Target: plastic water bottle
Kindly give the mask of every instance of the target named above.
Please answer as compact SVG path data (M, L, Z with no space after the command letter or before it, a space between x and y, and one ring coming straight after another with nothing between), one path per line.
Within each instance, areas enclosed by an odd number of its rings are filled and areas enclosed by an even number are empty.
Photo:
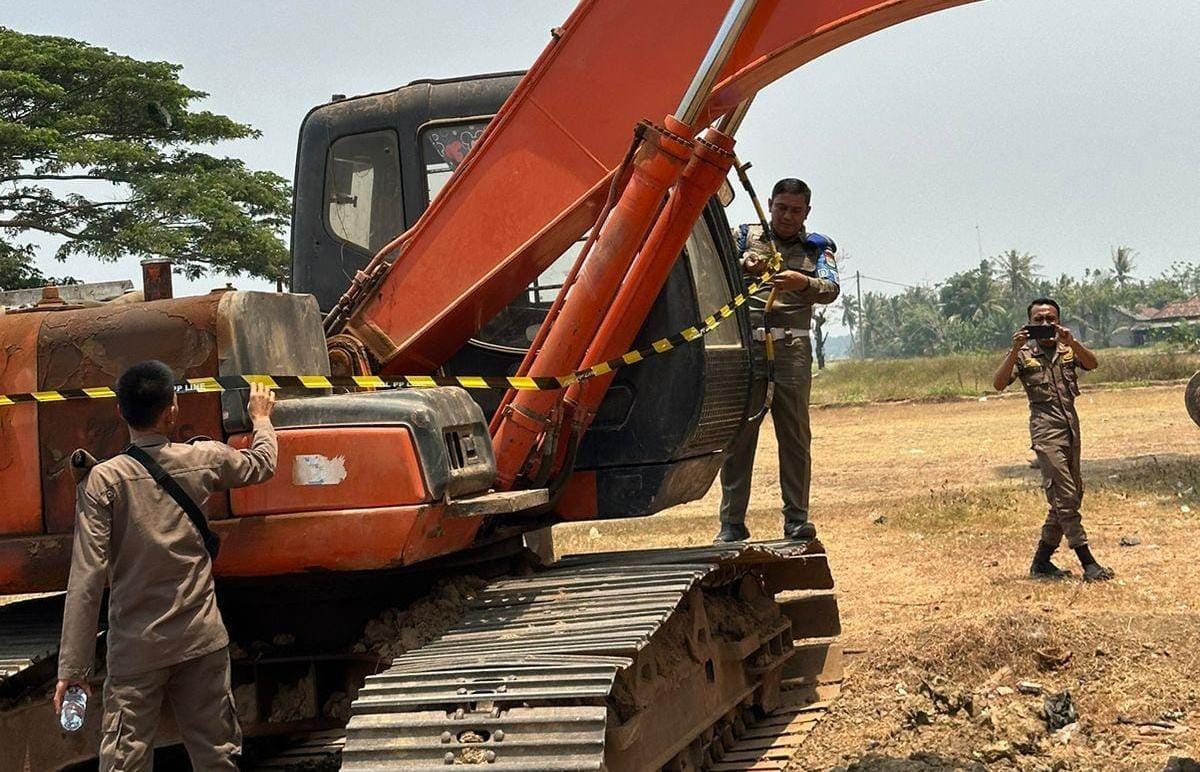
M72 686L67 689L63 701L60 716L60 724L66 731L73 732L78 730L83 726L86 709L87 699L86 691L77 686Z

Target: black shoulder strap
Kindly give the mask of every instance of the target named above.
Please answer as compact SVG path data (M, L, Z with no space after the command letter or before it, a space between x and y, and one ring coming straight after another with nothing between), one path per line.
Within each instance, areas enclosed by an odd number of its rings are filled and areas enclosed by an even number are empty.
M151 475L158 485L169 494L184 511L201 536L205 547L211 558L215 560L219 549L219 538L210 528L206 518L196 503L180 486L176 480L141 447L132 444L125 449L124 453L140 463Z

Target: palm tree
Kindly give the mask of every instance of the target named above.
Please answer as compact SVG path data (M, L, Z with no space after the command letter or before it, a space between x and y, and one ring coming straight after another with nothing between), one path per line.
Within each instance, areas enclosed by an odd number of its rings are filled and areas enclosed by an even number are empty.
M843 294L841 306L841 323L849 329L851 340L851 352L855 350L856 331L859 326L859 310L857 302L855 298L849 294Z
M1036 261L1036 256L1028 253L1020 253L1013 248L990 259L993 265L1000 275L1000 279L1006 289L1010 302L1017 303L1022 298L1028 295L1039 275L1040 266Z
M878 354L882 336L887 328L886 316L888 312L886 297L880 293L867 292L864 296L860 311L859 322L860 350L863 358Z
M1119 286L1123 288L1128 280L1132 277L1132 273L1135 267L1135 253L1132 248L1124 246L1118 246L1112 250L1111 256L1113 277Z

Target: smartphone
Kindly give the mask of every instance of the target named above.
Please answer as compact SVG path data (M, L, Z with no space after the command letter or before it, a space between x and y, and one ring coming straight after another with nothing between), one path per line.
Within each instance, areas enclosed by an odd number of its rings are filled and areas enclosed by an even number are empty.
M1035 325L1031 324L1024 327L1029 337L1036 340L1045 340L1055 338L1057 333L1056 328L1050 325L1043 325L1039 324Z

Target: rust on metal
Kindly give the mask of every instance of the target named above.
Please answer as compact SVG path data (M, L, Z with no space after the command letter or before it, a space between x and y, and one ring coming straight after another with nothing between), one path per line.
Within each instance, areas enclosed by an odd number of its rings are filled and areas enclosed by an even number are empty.
M759 769L739 764L762 756L773 763L782 748L794 749L841 682L840 646L805 623L796 628L764 581L764 571L802 581L828 572L778 570L781 563L825 561L820 543L781 542L572 556L530 575L501 578L474 594L461 618L431 643L402 653L385 672L369 676L354 703L341 760L342 770L413 769L468 762L478 750L492 755L479 757L511 769L606 769L614 772L655 769ZM821 591L804 584L782 586L779 591L804 594ZM751 713L768 717L754 726Z
M85 309L66 314L43 314L37 354L37 390L58 390L111 385L127 367L150 358L170 363L177 377L202 377L217 374L218 362L215 331L219 296L199 296L146 303ZM73 527L75 488L68 462L72 451L83 448L102 460L116 454L128 443L128 435L114 402L107 400L79 400L40 408L38 423L40 442L41 486L47 532L68 533ZM186 395L180 398L180 420L174 439L183 440L199 435L219 438L223 436L219 401L208 396ZM227 496L214 495L205 508L211 518L228 515Z
M338 334L328 338L327 343L330 366L330 370L333 375L367 375L372 373L369 355L366 349L359 340L348 334Z
M0 595L19 594L65 590L70 567L72 535L68 533L50 536L17 536L0 539Z
M173 295L172 273L173 261L168 258L149 258L141 261L144 300L149 301L171 299Z
M41 300L37 303L37 307L65 306L66 302L61 298L57 286L49 285L43 287Z
M0 410L0 489L3 493L3 506L0 510L0 535L40 533L43 528L41 503L39 494L38 417L39 407L35 402L10 406ZM0 393L27 392L37 390L36 371L38 332L45 314L0 314Z

